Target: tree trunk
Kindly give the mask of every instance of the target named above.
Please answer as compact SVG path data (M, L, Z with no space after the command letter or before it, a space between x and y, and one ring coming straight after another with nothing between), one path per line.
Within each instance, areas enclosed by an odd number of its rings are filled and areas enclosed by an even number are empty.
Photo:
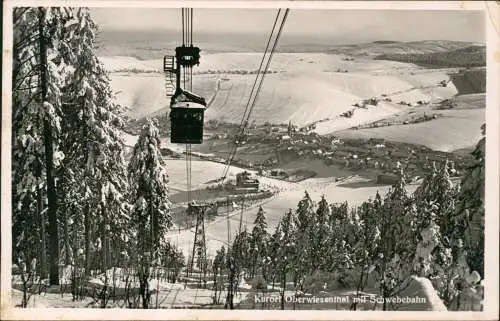
M234 285L235 279L234 272L231 268L228 270L229 278L229 282L227 298L227 305L231 310L234 309L233 301L234 297Z
M144 309L148 309L149 307L149 295L148 280L148 276L145 272L144 274L140 276L140 292L142 299L142 308Z
M105 205L101 203L102 216L103 220L102 229L101 227L102 234L101 232L102 238L102 265L104 273L107 273L107 269L109 268L109 262L108 258L109 254L108 243L108 236L107 225L108 223L107 218L107 214Z
M65 265L70 265L71 263L71 254L72 250L71 249L69 237L68 220L67 213L67 209L64 209L62 214L63 226L63 238L65 253Z
M84 213L84 227L85 249L85 273L86 275L90 275L91 263L90 257L91 255L90 251L91 245L91 237L90 228L91 230L90 221L90 212L89 214L90 208L88 204L85 206Z
M46 242L46 238L45 221L43 211L43 189L38 189L37 196L37 205L38 219L40 238L40 258L39 271L41 280L47 278L47 263ZM41 173L40 176L41 178Z
M285 270L281 273L283 273L282 278L282 282L281 299L281 310L284 310L285 306L285 296L286 278L286 270Z
M53 152L54 139L52 136L51 123L45 118L43 134L45 153L45 161L47 184L48 213L49 225L50 247L50 270L49 285L59 285L59 241L57 215L57 193L54 174ZM47 9L39 7L39 44L40 66L40 80L41 98L42 104L46 101L48 88L47 79L47 43L44 34L44 28Z

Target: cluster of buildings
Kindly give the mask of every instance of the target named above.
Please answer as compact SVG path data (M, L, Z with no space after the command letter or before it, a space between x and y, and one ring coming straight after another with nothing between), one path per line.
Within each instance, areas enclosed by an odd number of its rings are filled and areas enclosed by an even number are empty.
M322 159L328 166L340 166L354 170L373 169L385 173L396 173L403 167L406 173L412 177L424 175L430 168L433 162L440 164L448 160L451 167L451 174L459 175L462 169L466 167L467 160L459 155L431 150L427 147L395 142L387 142L382 139L343 139L336 137L321 136L313 132L307 132L308 127L299 128L291 124L282 124L280 125L270 125L254 127L247 132L241 143L247 145L258 144L272 146L275 152L270 154L268 158L261 161L248 162L242 157L238 160L233 161L234 165L243 167L268 171L276 171L282 164L284 159ZM280 177L280 172L275 174Z
M427 172L433 162L442 163L449 159L452 174L459 175L461 169L466 166L465 161L459 156L444 152L434 151L426 147L394 142L386 142L382 139L358 139L344 140L337 137L323 137L313 133L306 134L298 133L275 135L275 143L277 147L277 152L283 155L294 156L298 159L304 158L317 159L323 159L327 165L335 165L357 170L370 168L386 172L398 172L401 167L405 168L407 173L416 176ZM270 156L268 159L254 166L266 168L271 168L279 166L280 160L278 156Z

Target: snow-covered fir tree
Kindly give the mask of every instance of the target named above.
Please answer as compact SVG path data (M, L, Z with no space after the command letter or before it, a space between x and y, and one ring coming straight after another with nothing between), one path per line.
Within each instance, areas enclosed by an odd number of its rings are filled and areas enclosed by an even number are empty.
M140 290L144 309L149 305L148 289L149 269L153 262L158 262L160 250L165 245L165 235L171 226L170 203L168 197L168 177L165 171L165 166L160 151L160 139L158 129L152 122L148 122L143 128L137 142L134 147L128 166L128 177L130 189L130 200L132 204L131 214L131 221L137 233L137 263L140 267Z
M139 253L143 254L148 251L153 257L153 252L158 251L163 243L165 234L172 225L170 210L171 203L168 199L168 177L165 171L165 165L160 152L160 140L159 133L156 127L151 121L144 126L136 144L134 147L132 155L128 165L128 176L130 187L130 197L132 204L131 219L138 233L138 239Z
M304 196L298 203L295 212L295 215L291 216L295 222L291 222L295 227L294 232L296 241L295 256L293 259L293 268L296 280L296 282L300 282L306 275L308 273L318 266L312 267L313 248L313 244L312 240L316 223L316 216L314 210L314 204L309 194L306 190Z
M264 266L267 262L268 247L269 235L267 231L267 224L264 209L260 205L254 222L254 226L252 230L251 237L251 246L252 266L251 277L254 277L256 272L264 268Z
M220 296L223 291L224 286L224 282L223 275L227 272L226 267L226 251L223 245L218 251L217 249L216 255L212 263L213 280L214 286L213 284L214 295L213 300L214 304L220 304Z
M13 238L20 247L26 234L20 233L24 218L37 222L39 233L48 234L49 262L49 280L52 285L59 284L59 243L56 171L65 155L60 151L62 91L64 83L66 63L64 59L64 53L60 50L61 44L68 40L62 29L62 24L69 15L70 10L63 8L28 7L14 9L13 78L13 138L13 172L14 176L13 187ZM40 250L42 265L46 264L44 235L39 238L42 244L37 244L33 247ZM21 213L31 213L27 216L21 217ZM17 253L16 247L12 253ZM41 271L46 271L43 265Z
M439 171L435 162L433 162L431 171L424 179L422 183L417 189L414 194L415 204L418 208L417 219L417 224L416 228L420 230L426 226L420 225L425 222L430 218L422 216L429 212L424 210L432 203L433 213L436 215L437 223L440 227L443 237L449 238L453 228L450 220L450 216L454 211L456 191L450 178L450 171L448 159L446 160Z
M360 205L357 212L359 217L359 224L356 229L357 240L353 247L352 259L353 263L353 281L358 293L364 291L369 279L373 273L374 267L373 263L378 254L378 247L381 236L380 234L378 218L383 207L381 195L377 192L374 201L370 199ZM357 302L353 302L350 308L353 310L357 310Z
M185 266L185 258L183 253L170 242L167 241L165 245L161 251L160 257L163 258L162 266L167 269L166 270L168 274L167 278L169 282L174 283L176 282L182 270Z
M463 241L469 266L473 271L477 271L480 275L484 277L484 231L485 209L484 205L485 189L485 145L486 139L484 136L478 143L472 154L475 160L474 164L467 170L460 184L460 191L457 200L455 212L450 220L454 227L455 239L460 239ZM485 124L482 128L483 135L485 135Z
M305 195L299 202L297 206L295 217L296 221L297 230L301 232L306 232L309 226L314 224L314 205L309 193L305 190Z
M71 72L66 80L66 85L63 90L64 103L62 109L64 116L62 124L64 135L63 149L66 155L64 162L65 170L60 184L68 189L61 194L61 199L73 207L77 207L78 211L65 210L78 217L71 218L76 222L80 222L80 231L84 231L84 235L79 235L75 241L79 242L76 247L85 249L85 267L91 269L90 263L100 254L100 262L118 264L118 256L111 257L110 253L100 253L91 250L91 245L98 237L106 246L101 248L101 252L111 250L107 247L112 247L114 253L121 253L129 248L127 242L130 238L128 210L125 197L127 192L126 169L123 157L123 142L120 135L123 123L120 106L116 104L111 90L109 77L95 54L97 28L86 8L76 8L64 24L63 31L69 39L61 49L66 55L65 59L70 65ZM79 189L74 188L77 181ZM68 196L73 196L70 203Z
M277 259L276 265L281 288L281 308L284 309L285 298L284 300L286 281L290 271L292 271L295 257L298 250L296 236L297 227L295 224L296 220L291 209L282 218L276 230L276 239L280 245L275 254Z
M325 269L329 271L333 271L341 269L342 255L343 250L342 247L344 246L342 242L348 240L349 236L349 208L347 202L341 203L334 203L330 205L328 221L329 233L326 241L325 262Z
M324 195L323 195L318 205L315 213L316 215L315 220L314 218L315 226L311 230L310 234L312 246L311 247L311 259L313 268L325 269L328 264L327 259L327 247L326 245L330 231L328 220L330 216L330 207Z
M394 291L402 284L411 273L411 267L416 245L415 220L416 214L415 209L407 193L405 177L403 169L401 169L398 181L394 184L385 197L383 205L383 210L377 215L380 222L380 240L378 257L375 261L375 266L379 276L379 280L380 292L383 297L388 297L395 295ZM385 311L388 307L384 300L383 308Z
M252 237L250 233L249 234L245 227L241 232L237 234L234 241L233 240L232 251L235 265L237 266L237 270L241 273L242 272L248 272L251 265L252 259Z

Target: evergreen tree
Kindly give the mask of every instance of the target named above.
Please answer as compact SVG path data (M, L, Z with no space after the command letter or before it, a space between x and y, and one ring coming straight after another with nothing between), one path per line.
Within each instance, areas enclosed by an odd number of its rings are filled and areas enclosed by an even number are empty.
M437 179L438 173L437 167L435 162L432 161L431 170L424 178L422 182L419 187L415 190L414 195L416 202L423 202L433 197L437 191L437 186L435 183Z
M182 269L185 265L185 259L184 255L181 250L177 248L171 243L167 241L162 250L162 259L163 265L167 270L168 275L167 278L171 283L175 283Z
M289 273L293 268L294 258L298 249L296 245L296 234L297 228L295 224L295 220L291 210L290 209L282 218L279 224L276 233L278 238L276 238L280 245L276 252L277 258L277 270L281 285L281 308L283 311L285 300L284 296L286 285L287 277Z
M485 184L485 136L478 143L472 154L475 159L475 163L468 169L463 178L460 185L460 191L457 198L456 208L454 214L450 219L454 232L454 239L463 241L466 253L467 261L471 270L478 272L484 278L484 230L485 210L484 206ZM485 125L482 126L483 135L485 135Z
M24 219L19 218L21 208L35 214L27 216L37 225L42 241L41 246L34 245L41 251L42 271L46 263L44 238L46 220L43 214L46 208L48 226L50 262L49 281L51 285L59 284L59 249L58 212L56 178L56 171L64 154L59 150L62 95L61 91L67 73L64 52L60 50L62 45L68 38L62 31L62 24L68 17L69 9L54 7L15 8L14 13L13 74L13 94L12 98L13 108L13 171L14 175L13 188L13 232L14 244L21 244L25 234L19 234Z
M388 193L385 198L384 204L386 231L384 235L385 243L385 249L387 254L392 255L396 254L403 259L408 258L413 255L416 244L415 228L416 220L415 221L416 213L413 203L406 190L406 185L405 176L403 170L401 169L398 182L396 182Z
M268 250L267 248L268 246L269 235L267 231L267 225L263 208L260 205L257 213L251 235L252 266L251 277L254 277L256 272L260 269L263 268L266 261Z
M305 233L310 225L314 225L314 217L315 219L314 210L314 206L312 200L309 195L310 194L305 190L305 196L298 202L295 218L296 216L296 221L297 231Z
M379 256L375 265L379 275L379 282L381 294L385 298L395 295L394 292L409 275L411 272L411 266L416 247L415 221L416 213L410 197L407 195L405 177L403 170L401 170L398 180L387 194L384 200L383 209L379 218L380 222L380 233L381 237L379 246L380 248ZM387 304L384 300L383 309L388 309Z
M326 258L326 252L327 248L326 243L330 232L328 224L328 220L330 216L330 207L323 194L316 211L316 220L315 218L316 225L310 229L309 235L310 234L312 246L311 247L311 259L313 268L322 269L326 267L327 263L325 260Z
M293 217L294 222L292 222L295 227L295 237L297 241L296 245L295 256L293 260L293 268L295 275L295 282L301 282L307 273L318 267L316 262L316 266L312 266L313 250L313 238L314 228L316 224L316 214L314 211L314 204L307 191L306 190L304 197L298 202L296 211Z
M329 233L326 241L327 247L325 255L325 268L329 271L333 272L340 268L342 246L342 241L348 240L349 228L349 210L347 202L337 204L331 204L330 207L328 221L328 227Z
M433 212L437 218L437 223L440 227L443 236L449 238L453 228L450 221L450 216L454 211L456 189L454 187L449 174L449 163L448 160L443 164L442 170L437 170L435 162L433 163L431 172L424 180L415 193L415 203L419 209L424 209L432 204ZM417 222L417 229L420 230L425 227L420 225L429 218L424 217L420 217L426 213L419 210Z
M131 212L131 220L137 232L137 253L140 266L140 290L144 308L148 307L147 289L149 274L149 265L158 258L157 251L164 243L164 236L172 224L170 213L170 203L168 199L168 177L164 170L165 165L160 153L160 139L158 130L153 123L149 122L144 126L133 151L128 167L128 176L130 187L130 199L133 205Z
M235 265L237 266L239 272L247 271L251 264L252 260L252 248L251 250L252 243L252 239L250 233L245 229L238 234L237 234L233 243L232 250Z
M380 238L380 234L377 217L380 215L378 211L382 208L382 201L378 190L374 202L370 199L360 205L357 212L359 217L359 223L356 233L359 237L356 244L353 247L353 251L354 279L356 290L358 294L364 290L367 284L368 278L373 269L373 261L376 257L378 253L378 245ZM350 309L355 311L357 308L357 302L352 302Z
M265 269L265 273L272 282L272 288L274 289L276 279L278 276L278 264L279 260L278 255L281 247L280 238L280 225L278 224L270 237L268 248L268 255L265 261L269 262Z
M225 247L223 246L218 250L217 250L215 258L214 258L212 267L213 275L214 287L213 285L214 295L213 300L214 304L218 304L220 300L220 295L222 291L224 283L222 279L222 276L226 271L225 267L226 263L226 254Z
M78 249L82 242L85 248L85 267L90 270L92 235L104 240L103 257L97 261L103 262L105 266L111 264L110 252L116 253L125 251L128 247L124 239L131 237L127 213L128 209L124 205L127 186L123 156L123 142L120 136L123 122L121 107L115 104L108 75L95 54L97 28L86 8L76 8L62 29L69 39L61 49L65 53L65 60L71 65L72 75L67 78L63 93L64 103L62 107L64 118L62 123L64 138L62 148L66 155L64 162L65 173L61 173L61 187L66 189L59 195L72 207L78 207L77 214L69 208L64 208L62 212L67 219L68 213L79 216L73 219L83 225L78 230L86 232L84 236L78 238ZM105 229L95 230L97 226L105 227ZM80 188L75 189L75 181ZM100 209L99 213L91 209ZM68 196L73 196L69 203ZM118 258L114 257L115 264ZM110 251L109 246L114 248Z

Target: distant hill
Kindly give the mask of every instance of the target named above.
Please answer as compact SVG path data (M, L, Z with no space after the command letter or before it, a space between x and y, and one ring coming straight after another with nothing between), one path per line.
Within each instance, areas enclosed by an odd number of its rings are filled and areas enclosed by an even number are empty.
M339 46L332 46L327 52L334 54L340 54L356 56L366 56L378 59L397 60L397 61L410 62L407 56L410 55L433 54L458 50L472 50L466 48L477 47L481 47L481 44L466 42L442 40L431 40L407 42L402 42L381 40L369 43L349 45Z
M426 67L441 67L445 68L454 67L481 67L486 66L486 47L484 46L473 45L462 48L452 49L446 51L421 53L385 53L375 57L374 59L395 61L412 63Z
M319 37L294 36L281 39L276 51L284 53L328 53L355 56L374 57L385 54L417 54L441 52L459 49L477 45L477 43L441 40L432 40L405 42L383 39L367 43L341 45L342 39L331 40ZM138 31L106 30L98 33L98 56L126 56L135 57L141 60L156 59L162 58L165 53L172 52L179 43L179 33L167 30L155 31ZM199 47L202 48L203 54L212 53L243 52L264 52L265 44L262 34L212 33L201 31L197 33L196 41Z
M388 44L401 43L398 41L384 40L380 40L378 41L373 41L374 44Z

